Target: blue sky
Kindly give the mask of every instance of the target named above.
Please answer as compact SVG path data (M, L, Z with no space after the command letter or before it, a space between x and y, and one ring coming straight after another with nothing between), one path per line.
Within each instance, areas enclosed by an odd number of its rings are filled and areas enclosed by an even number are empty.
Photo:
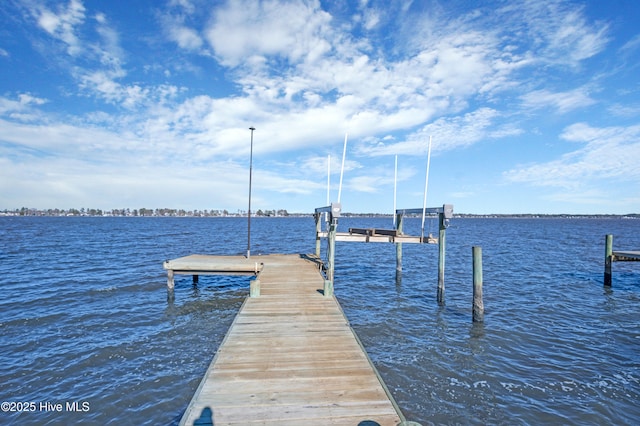
M0 6L0 208L162 208L247 210L250 130L254 126L252 209L286 209L290 212L308 212L326 204L328 156L331 160L331 201L337 201L344 139L349 134L341 198L344 211L391 213L394 205L394 163L398 157L397 207L422 207L429 136L432 143L427 205L453 204L458 213L640 213L640 3L634 0L388 1L346 1L62 0L4 0Z

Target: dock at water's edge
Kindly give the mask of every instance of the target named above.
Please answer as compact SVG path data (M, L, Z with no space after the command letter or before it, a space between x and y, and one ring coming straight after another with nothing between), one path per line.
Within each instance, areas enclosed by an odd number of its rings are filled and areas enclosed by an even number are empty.
M271 255L250 257L193 255L165 262L164 267L175 274L224 274L228 273L254 275L259 283L259 295L246 299L209 367L181 421L181 425L204 424L260 424L297 425L301 424L388 425L408 424L367 355L333 294L324 294L325 279L322 273L322 263L315 255Z

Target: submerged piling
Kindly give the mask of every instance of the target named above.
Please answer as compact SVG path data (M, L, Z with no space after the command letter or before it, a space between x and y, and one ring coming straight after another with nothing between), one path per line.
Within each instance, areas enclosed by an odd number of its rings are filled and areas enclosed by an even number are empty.
M482 288L483 283L482 260L482 248L477 246L472 247L473 263L473 303L472 312L473 322L483 322L484 318L484 310Z

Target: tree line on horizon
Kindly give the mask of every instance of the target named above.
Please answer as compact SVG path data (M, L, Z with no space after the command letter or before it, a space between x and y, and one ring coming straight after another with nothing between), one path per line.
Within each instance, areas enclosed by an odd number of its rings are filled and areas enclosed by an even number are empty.
M247 210L239 210L230 213L227 209L206 209L202 210L196 209L192 210L165 208L152 209L148 208L133 209L127 208L106 210L90 208L50 209L39 209L24 207L12 210L6 209L0 212L1 216L57 216L136 217L247 217ZM621 218L627 218L640 219L640 214L636 213L622 214L537 214L533 213L513 214L481 214L455 213L454 218ZM312 216L314 213L289 213L286 209L270 210L259 209L252 212L252 216L265 217ZM342 212L342 217L392 217L391 213L364 213Z
M247 216L246 210L238 210L235 212L230 212L225 209L206 209L202 210L196 209L192 210L165 208L161 208L151 209L147 208L133 209L128 208L105 210L92 208L48 209L39 209L22 207L22 208L11 210L6 209L2 212L4 215L21 216L107 216L130 217L228 217ZM259 209L252 212L252 216L290 216L289 212L285 209L271 210L265 210Z

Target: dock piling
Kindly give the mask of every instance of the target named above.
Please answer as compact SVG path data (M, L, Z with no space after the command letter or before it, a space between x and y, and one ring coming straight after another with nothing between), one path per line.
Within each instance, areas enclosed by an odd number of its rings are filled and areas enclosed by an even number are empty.
M174 274L173 270L169 269L168 271L167 269L167 286L169 290L173 290L175 285L174 282Z
M325 297L329 297L333 296L333 282L329 280L324 280L324 282L323 293Z
M328 266L327 275L333 286L334 281L335 267L335 250L336 246L335 243L336 239L337 219L332 219L329 230Z
M482 248L477 246L472 247L473 263L473 305L472 312L473 322L483 322L484 318L484 310L482 288L483 283L482 260Z
M444 296L445 288L444 279L445 257L446 233L446 228L447 224L444 210L443 212L438 214L439 218L439 236L438 245L439 249L438 262L438 283L437 300L439 304L444 304Z
M604 275L604 286L609 287L612 285L612 272L613 250L613 234L609 234L605 236L605 263L604 261L605 266Z
M396 272L402 271L402 243L398 242L396 244ZM401 213L396 213L396 227L397 235L402 235L403 231L403 218L405 216Z
M633 251L625 250L623 251L619 250L613 251L613 235L610 234L605 236L605 257L604 261L605 265L604 276L604 287L612 287L612 266L613 262L640 261L640 250L631 250Z
M315 213L314 216L316 228L315 241L315 255L320 258L321 250L321 239L320 235L322 228L321 222L321 218L322 214L320 213Z
M260 285L260 280L258 279L253 279L255 280L250 280L250 297L259 297L261 288Z

